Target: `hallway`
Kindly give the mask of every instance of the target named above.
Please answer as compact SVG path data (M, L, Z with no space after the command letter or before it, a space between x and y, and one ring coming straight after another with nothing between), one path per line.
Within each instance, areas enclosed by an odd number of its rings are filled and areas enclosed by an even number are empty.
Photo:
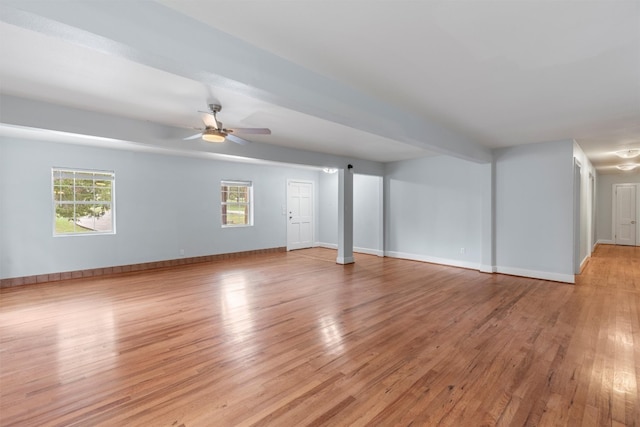
M581 274L576 277L576 286L591 286L640 292L640 246L634 246L598 245L592 255L587 265Z

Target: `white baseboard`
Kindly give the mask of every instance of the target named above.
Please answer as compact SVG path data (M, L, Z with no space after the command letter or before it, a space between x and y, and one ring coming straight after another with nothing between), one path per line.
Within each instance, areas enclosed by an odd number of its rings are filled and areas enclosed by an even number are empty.
M506 267L497 267L497 273L540 279L575 284L575 275L539 271L535 270L530 270L518 268Z
M337 244L328 243L320 242L316 242L315 245L317 247L321 247L331 249L336 249L338 248Z
M381 257L384 257L384 252L381 250L372 249L359 247L354 247L353 250L354 252L359 253L374 255Z
M410 260L450 266L478 270L485 273L497 273L559 282L575 284L575 277L574 275L523 269L519 268L493 266L489 265L483 265L479 263L442 258L394 251L388 251L383 254L379 255L373 251L367 252L361 248L354 248L354 252L369 253L376 255ZM318 242L316 246L333 249L337 249L337 245L333 244ZM338 259L337 263L342 263Z
M337 257L336 262L336 263L341 264L350 264L355 262L354 257Z
M354 247L353 250L354 253L360 253L374 255L382 257L384 256L384 252L380 250L366 248L358 247ZM331 249L339 249L337 244L330 243L316 242L315 245L317 247L321 247Z
M582 270L586 264L589 260L590 259L590 255L587 255L582 261L580 267L580 271L582 271Z
M392 251L385 252L385 256L396 258L406 259L411 260L431 263L444 265L471 269L478 270L480 269L480 264L466 261L455 260L436 257Z
M616 243L612 240L604 239L599 239L596 243L596 245L601 244L613 245Z
M487 273L495 273L497 272L497 268L496 266L488 265L480 265L480 272Z

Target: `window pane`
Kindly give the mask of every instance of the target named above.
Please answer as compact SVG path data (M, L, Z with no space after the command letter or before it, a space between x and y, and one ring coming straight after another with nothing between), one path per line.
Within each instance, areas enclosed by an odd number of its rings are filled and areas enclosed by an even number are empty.
M246 217L245 213L243 209L237 205L232 205L228 207L226 218L227 216L227 224L232 225L237 225L246 224Z
M94 200L94 191L93 187L83 187L75 186L76 201L90 201Z
M229 188L228 198L227 202L233 202L237 200L237 187L234 186Z
M56 207L56 216L72 222L75 218L74 213L74 205L72 204L57 204Z
M95 200L98 201L111 201L111 188L97 188L95 192Z
M108 232L112 231L112 224L111 205L86 205L87 209L84 211L84 215L77 215L77 225L81 226L90 231L97 232Z
M75 174L72 172L74 171L58 171L60 172L56 175L59 179L68 180L74 180L75 178Z
M67 234L76 232L76 227L74 222L62 217L56 217L55 230L56 234Z
M73 201L74 199L74 194L73 187L71 186L56 186L54 189L55 195L55 199L61 201Z

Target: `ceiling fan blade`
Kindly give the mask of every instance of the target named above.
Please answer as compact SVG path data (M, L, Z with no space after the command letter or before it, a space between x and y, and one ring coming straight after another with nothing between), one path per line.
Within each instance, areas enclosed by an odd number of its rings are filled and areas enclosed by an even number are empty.
M267 128L233 128L235 129L230 129L227 131L239 134L262 134L269 135L271 134L271 130Z
M226 135L226 139L230 141L241 145L245 145L251 143L251 141L249 141L231 134Z
M203 134L202 135L202 132L199 133L182 139L185 140L191 140L199 138L201 138Z
M199 111L199 112L201 116L202 120L206 127L215 128L213 129L218 129L220 128L219 124L216 119L213 115L212 113L208 113L203 111Z

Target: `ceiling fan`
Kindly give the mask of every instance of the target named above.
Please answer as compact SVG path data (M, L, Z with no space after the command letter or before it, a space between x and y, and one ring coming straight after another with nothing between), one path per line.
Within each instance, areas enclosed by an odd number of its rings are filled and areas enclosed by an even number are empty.
M222 123L217 120L217 113L221 111L221 105L217 104L208 104L209 112L200 111L205 128L200 133L184 138L184 140L190 140L200 138L208 142L223 142L227 140L243 145L249 143L249 141L239 137L235 134L272 134L269 128L242 128L228 129L224 128Z

